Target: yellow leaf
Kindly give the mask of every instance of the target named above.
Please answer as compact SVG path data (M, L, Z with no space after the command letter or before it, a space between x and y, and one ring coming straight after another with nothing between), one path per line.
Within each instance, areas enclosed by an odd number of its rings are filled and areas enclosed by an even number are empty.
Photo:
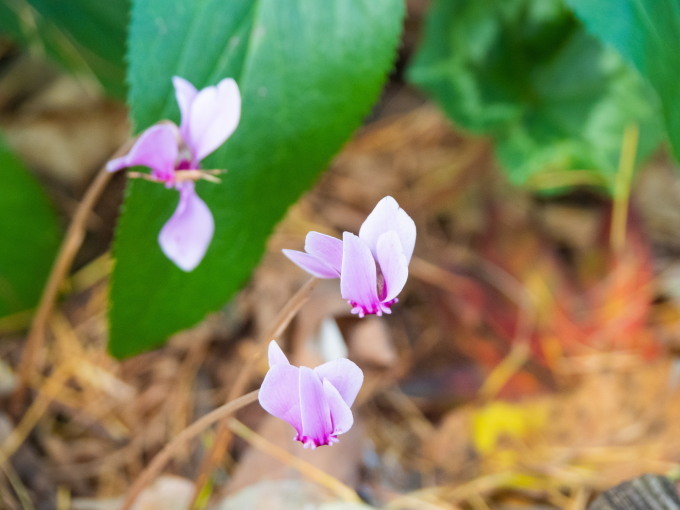
M477 410L473 414L472 422L473 430L473 442L476 449L485 456L495 450L503 439L518 440L525 438L538 429L545 423L547 414L544 406L539 404L519 405L502 402L492 402Z

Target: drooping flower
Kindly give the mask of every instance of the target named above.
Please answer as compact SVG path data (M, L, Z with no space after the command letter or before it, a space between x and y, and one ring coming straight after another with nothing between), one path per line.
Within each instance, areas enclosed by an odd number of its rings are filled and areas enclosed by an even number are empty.
M380 315L391 312L391 306L399 301L397 296L404 286L408 276L408 266L415 246L416 232L415 223L391 196L385 196L375 207L361 226L358 236L345 231L342 240L316 232L309 232L306 237L305 252L284 249L284 254L302 269L319 278L340 278L341 294L352 307L352 312L360 317L370 314Z
M214 180L212 171L200 170L201 161L220 146L234 132L240 119L241 101L239 90L235 81L229 78L222 80L215 86L207 87L199 91L184 78L174 77L173 82L181 116L180 127L167 121L154 125L143 132L126 155L112 160L107 164L107 170L112 172L132 166L147 166L152 172L145 179L160 183L179 192L180 198L177 209L161 230L158 241L165 255L184 271L192 271L203 258L214 234L214 222L212 214L203 200L195 192L195 181L201 179Z
M287 358L276 342L271 341L268 353L270 369L266 375L259 392L259 401L262 407L272 415L285 421L294 427L297 433L294 439L303 443L305 448L313 448L338 442L338 436L348 431L353 423L353 416L350 409L363 383L363 374L360 368L350 360L342 358L323 364L313 369L306 367L296 367L290 364Z

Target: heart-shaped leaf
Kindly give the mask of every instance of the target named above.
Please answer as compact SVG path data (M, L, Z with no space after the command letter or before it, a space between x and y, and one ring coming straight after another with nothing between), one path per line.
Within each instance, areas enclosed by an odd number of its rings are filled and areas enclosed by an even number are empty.
M627 67L617 54L589 35L560 0L440 0L434 2L427 19L424 41L409 70L410 79L431 94L456 123L471 131L492 136L496 143L497 154L510 179L517 184L534 184L544 173L552 175L573 170L587 171L596 177L596 182L610 188L617 170L624 130L630 123L640 126L640 157L645 156L659 143L661 133L653 94L635 72Z
M678 88L677 71L680 67L680 0L566 0L577 15L594 35L612 46L645 77L657 92L661 102L669 137L676 159L680 160L680 88Z

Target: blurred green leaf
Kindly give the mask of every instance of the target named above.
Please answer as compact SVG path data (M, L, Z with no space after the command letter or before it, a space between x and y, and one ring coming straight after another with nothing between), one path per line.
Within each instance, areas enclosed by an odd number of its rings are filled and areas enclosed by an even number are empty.
M680 66L680 0L567 0L567 4L571 6L587 28L597 37L610 44L648 80L657 92L660 99L670 140L676 159L680 161L680 90L678 86L677 71Z
M44 53L68 69L99 80L109 95L121 98L125 97L125 67L124 62L128 15L131 0L70 0L66 1L46 0L7 0L0 3L0 33L4 33L38 53Z
M0 234L0 317L32 308L37 304L58 248L60 239L60 231L56 217L42 189L21 163L0 140L0 172L2 176L2 185L0 189Z
M409 70L410 79L431 94L457 124L475 133L491 135L496 142L497 156L515 184L531 184L544 174L558 174L565 171L584 170L595 175L601 184L610 187L617 169L624 129L631 123L639 124L641 136L638 154L643 158L658 144L661 134L654 95L617 54L589 35L559 0L438 0L432 6L427 19L424 41Z
M401 29L404 6L402 0L233 0L227 3L220 0L135 0L133 7L130 41L130 99L133 119L139 130L164 118L179 119L171 84L172 75L185 77L199 88L216 83L223 77L234 77L242 90L243 112L239 129L225 145L205 161L205 168L229 168L221 184L198 183L198 191L215 215L216 234L204 260L192 273L183 273L164 257L157 243L158 232L177 204L177 194L152 183L137 181L130 184L116 238L114 250L116 261L111 287L110 350L116 356L127 356L162 343L170 334L194 324L224 304L247 279L263 252L267 237L292 203L313 184L319 173L355 129L374 103L393 61Z

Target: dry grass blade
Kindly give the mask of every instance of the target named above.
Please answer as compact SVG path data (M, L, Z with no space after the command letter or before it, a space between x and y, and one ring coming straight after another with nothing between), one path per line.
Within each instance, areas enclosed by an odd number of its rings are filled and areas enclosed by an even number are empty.
M266 453L297 470L306 477L315 482L329 489L344 501L356 503L361 503L361 500L355 491L334 477L303 460L291 454L285 450L270 442L237 420L233 418L229 420L228 427L233 433L246 441L256 448Z
M181 432L158 453L135 481L129 490L120 510L129 510L136 499L147 485L158 475L165 465L180 448L188 441L194 438L214 423L257 400L259 389L231 401L203 416Z
M273 325L258 342L260 347L255 355L251 357L241 369L236 377L235 381L228 394L228 400L232 400L244 392L253 374L254 367L264 353L264 348L269 340L275 339L281 335L304 304L318 282L317 278L311 278L291 297L279 313ZM197 501L213 470L220 462L228 446L230 438L229 430L226 422L218 424L216 440L202 463L196 483L192 506L195 506Z

